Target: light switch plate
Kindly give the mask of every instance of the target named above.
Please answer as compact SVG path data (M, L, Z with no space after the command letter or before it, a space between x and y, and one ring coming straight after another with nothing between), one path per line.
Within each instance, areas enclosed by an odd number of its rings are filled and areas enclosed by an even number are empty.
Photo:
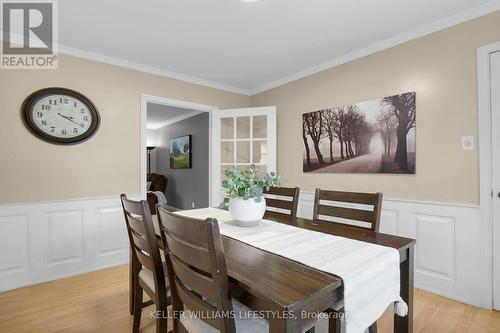
M461 138L462 148L462 150L474 150L474 137L472 136L465 136Z

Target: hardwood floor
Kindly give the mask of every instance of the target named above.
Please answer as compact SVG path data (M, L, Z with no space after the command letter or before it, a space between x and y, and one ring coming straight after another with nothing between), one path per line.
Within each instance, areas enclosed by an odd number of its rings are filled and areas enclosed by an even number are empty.
M132 317L128 312L128 267L125 265L50 282L0 293L0 332L5 333L37 332L44 333L68 333L77 332L108 333L115 332L120 333L132 331ZM500 332L500 312L484 310L447 299L424 291L416 290L414 328L414 332L469 332L473 333L490 332ZM153 307L143 310L141 333L153 333L155 329L154 320L149 317L149 312ZM392 308L388 310L379 321L379 332L392 332Z

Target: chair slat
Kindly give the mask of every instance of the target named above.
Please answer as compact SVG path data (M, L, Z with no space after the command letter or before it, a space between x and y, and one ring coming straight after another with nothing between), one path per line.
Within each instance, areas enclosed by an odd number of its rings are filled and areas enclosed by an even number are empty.
M377 203L378 199L378 194L368 193L345 192L339 191L328 191L320 190L319 200L335 201L352 203L361 204L373 205Z
M154 265L152 258L141 252L139 249L135 248L135 252L139 261L143 266L152 271L154 271L155 270Z
M373 215L373 211L361 210L357 209L340 207L335 206L319 205L319 215L333 216L336 217L353 220L361 221L371 223L374 221Z
M209 277L201 274L190 268L183 263L176 257L174 255L170 255L171 260L175 275L189 288L199 294L212 300L216 298L216 291L213 287L214 281Z
M138 233L142 235L144 235L146 234L146 230L143 221L137 218L130 216L127 213L126 216L128 222L131 229Z
M135 247L147 253L149 253L150 249L149 248L149 244L148 244L146 239L142 237L134 231L131 231L131 233Z
M293 206L293 203L290 201L281 200L272 198L266 198L266 205L270 206L271 207L289 210L292 210Z
M200 319L204 321L208 324L220 330L220 320L216 319L218 317L214 314L217 312L217 308L208 303L203 301L200 297L192 292L182 285L182 283L177 279L175 279L174 283L177 295L185 306L185 307L194 312L202 315Z
M290 197L294 197L294 196L296 192L296 188L278 187L270 187L269 190L265 190L264 193L267 194L285 196Z
M168 245L168 249L174 253L179 258L186 263L199 269L206 272L211 272L211 267L209 262L207 259L208 254L208 250L183 242L169 234L170 230L166 229L169 231L164 232Z

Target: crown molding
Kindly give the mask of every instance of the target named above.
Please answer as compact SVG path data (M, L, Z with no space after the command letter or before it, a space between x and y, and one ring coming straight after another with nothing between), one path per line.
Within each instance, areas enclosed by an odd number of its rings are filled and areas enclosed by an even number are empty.
M250 96L252 96L277 87L312 75L375 53L404 43L456 25L494 12L500 10L500 0L493 0L483 5L478 6L455 15L436 21L432 23L410 31L399 35L374 44L323 63L284 77L278 80L263 85L250 91Z
M375 53L456 25L494 12L500 10L500 0L493 0L485 4L475 7L465 11L399 35L349 53L318 65L297 72L286 76L278 80L264 84L254 89L246 89L230 86L220 83L155 67L97 53L69 47L59 44L56 49L59 53L72 56L117 66L151 74L165 77L190 83L220 90L248 96L252 96L277 87L318 73ZM3 40L3 34L0 29L0 40Z
M156 75L178 80L229 92L250 96L250 90L230 86L216 82L199 78L192 76L166 70L118 58L108 56L97 53L69 47L63 45L59 45L59 52L68 55L95 61L109 64L134 70Z

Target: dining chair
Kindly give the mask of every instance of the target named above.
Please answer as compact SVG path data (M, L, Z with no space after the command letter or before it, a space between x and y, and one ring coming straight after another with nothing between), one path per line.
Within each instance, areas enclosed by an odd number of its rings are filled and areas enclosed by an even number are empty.
M313 213L313 220L318 220L325 221L320 217L323 216L335 218L335 221L326 221L330 223L335 223L346 224L355 228L365 228L377 232L379 231L382 200L384 195L380 192L374 193L361 193L323 190L316 188L315 195ZM377 322L374 322L368 329L369 333L377 333ZM344 310L340 307L332 311L339 313ZM359 222L354 225L350 224L354 221Z
M167 333L167 306L172 303L169 294L169 287L166 275L166 268L161 258L158 241L156 235L150 210L147 201L134 201L127 199L126 194L120 196L124 213L131 249L130 291L133 296L131 299L133 303L131 307L133 314L133 333L139 332L142 309L147 306L154 304L156 305L156 333ZM143 302L143 291L149 296L150 301Z
M346 224L356 227L366 228L376 232L379 232L381 209L383 193L360 193L322 190L317 187L315 194L313 213L313 220L323 220L322 216L334 218L334 221L327 222Z
M298 203L300 191L299 187L292 188L284 187L270 187L270 189L264 191L264 195L266 202L266 211L265 216L275 216L282 217L289 221L293 223L296 219L297 213ZM271 210L267 208L274 208Z
M270 326L266 320L259 318L248 318L249 309L235 299L231 298L228 286L228 279L226 264L218 222L214 219L200 220L179 216L169 212L164 207L157 207L157 213L159 220L162 238L165 246L165 254L171 290L173 305L173 326L174 332L205 333L264 332L268 332ZM234 313L235 317L224 314Z

